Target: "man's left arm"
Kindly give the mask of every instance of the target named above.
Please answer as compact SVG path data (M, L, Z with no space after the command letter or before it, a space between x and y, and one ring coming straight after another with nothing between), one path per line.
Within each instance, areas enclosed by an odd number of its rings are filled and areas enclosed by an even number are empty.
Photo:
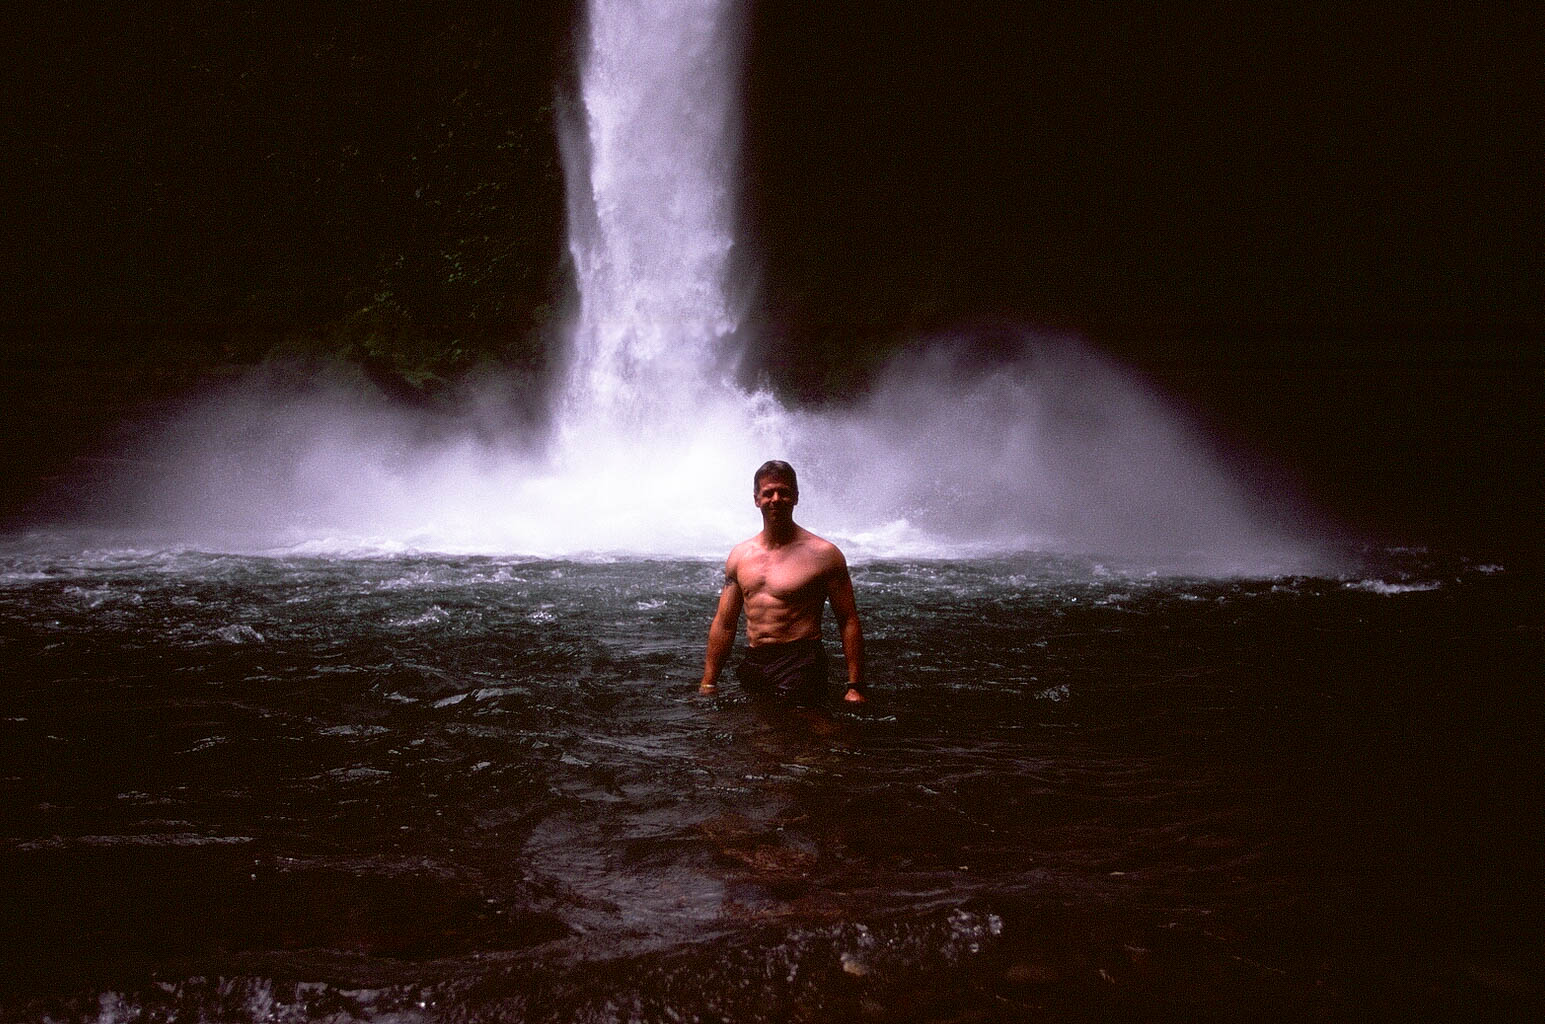
M828 597L841 634L847 673L847 688L843 700L853 703L865 702L864 656L863 639L851 578L845 561L839 553L838 562L828 583Z

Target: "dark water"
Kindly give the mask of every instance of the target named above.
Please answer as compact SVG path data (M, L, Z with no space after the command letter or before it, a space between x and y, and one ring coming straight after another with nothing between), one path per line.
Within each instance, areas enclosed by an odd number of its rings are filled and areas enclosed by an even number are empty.
M1510 568L1400 551L1347 578L1186 580L1040 556L968 562L871 562L854 568L878 698L860 711L808 715L747 703L730 684L715 702L694 693L720 568L707 561L566 562L434 557L273 558L123 551L59 553L15 542L0 557L0 869L0 1016L28 1020L767 1021L1506 1019L1538 1014L1545 951L1540 584Z

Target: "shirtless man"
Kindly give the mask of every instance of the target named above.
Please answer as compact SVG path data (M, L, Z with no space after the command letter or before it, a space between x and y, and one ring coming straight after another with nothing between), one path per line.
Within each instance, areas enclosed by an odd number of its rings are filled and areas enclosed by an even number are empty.
M826 682L826 655L821 643L822 612L828 598L840 629L847 672L846 702L864 702L863 640L846 560L836 546L797 525L792 518L799 494L794 470L787 462L769 461L756 470L753 483L754 500L763 517L763 531L733 548L726 562L724 584L709 632L705 667L699 693L716 694L718 680L733 645L742 610L746 616L747 646L735 673L748 692L782 697L803 705L822 704Z

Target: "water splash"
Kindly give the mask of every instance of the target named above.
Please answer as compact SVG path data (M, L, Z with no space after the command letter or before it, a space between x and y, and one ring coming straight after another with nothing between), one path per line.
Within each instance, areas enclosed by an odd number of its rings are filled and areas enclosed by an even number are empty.
M321 553L421 550L557 555L718 555L759 526L750 498L750 473L766 457L789 458L802 472L801 520L845 546L851 556L943 556L1029 549L1129 555L1159 564L1226 572L1290 572L1319 562L1279 505L1224 472L1203 438L1137 378L1073 339L1026 336L1020 353L982 366L961 361L959 339L943 339L897 363L865 402L841 412L800 412L732 383L742 335L733 195L739 142L740 6L725 0L591 0L585 30L580 102L563 133L571 251L581 296L564 379L553 399L550 433L539 439L500 434L470 420L457 431L396 408L261 389L221 397L162 437L158 473L140 463L132 486L113 499L113 511L172 542L207 548L275 549Z

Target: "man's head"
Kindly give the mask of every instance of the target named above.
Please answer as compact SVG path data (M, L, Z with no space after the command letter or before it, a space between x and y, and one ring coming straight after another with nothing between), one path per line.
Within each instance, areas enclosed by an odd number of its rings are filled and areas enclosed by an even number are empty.
M792 512L798 501L797 481L793 469L788 463L775 460L763 464L756 472L753 479L753 499L764 518L764 526L780 533L793 525Z
M753 496L758 495L765 479L769 478L787 483L797 498L798 488L797 479L794 468L787 462L780 460L769 460L761 465L756 471L753 478Z

